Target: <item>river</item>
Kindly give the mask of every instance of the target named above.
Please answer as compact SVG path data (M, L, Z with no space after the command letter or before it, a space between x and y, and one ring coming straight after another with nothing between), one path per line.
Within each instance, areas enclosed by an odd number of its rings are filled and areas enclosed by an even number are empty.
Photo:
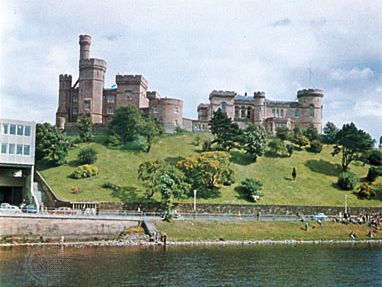
M165 250L161 247L17 247L0 248L0 287L31 286L149 286L339 286L382 286L382 245L290 245L288 246L243 246L221 247L169 247Z

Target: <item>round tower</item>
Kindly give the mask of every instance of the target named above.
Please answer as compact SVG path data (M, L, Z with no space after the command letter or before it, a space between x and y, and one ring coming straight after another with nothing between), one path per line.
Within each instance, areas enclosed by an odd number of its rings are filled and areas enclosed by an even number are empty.
M79 36L80 52L80 60L87 59L91 58L90 57L90 50L91 40L91 36L87 35L81 35Z
M297 95L300 111L300 117L299 122L302 129L307 128L313 126L320 133L322 133L322 115L323 109L322 102L324 94L324 91L319 89L305 89L297 91Z
M254 92L254 124L262 126L265 118L265 92Z
M59 98L58 109L56 115L56 126L62 129L66 128L65 127L66 122L68 121L68 117L70 109L70 99L72 83L72 76L70 75L63 75L63 74L59 76Z

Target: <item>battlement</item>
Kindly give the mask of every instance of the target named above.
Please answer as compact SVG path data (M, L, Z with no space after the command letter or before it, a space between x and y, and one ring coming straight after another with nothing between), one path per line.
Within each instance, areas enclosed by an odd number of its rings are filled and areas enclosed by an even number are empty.
M68 80L72 81L72 75L68 74L60 74L59 77L59 81L70 81Z
M209 98L210 100L213 97L217 97L215 96L220 97L218 96L225 97L234 97L238 94L236 92L232 91L215 90L214 90L210 93Z
M90 45L91 43L91 36L89 35L80 35L79 38L79 43L80 45L85 44Z
M208 104L202 103L197 106L197 110L205 109L209 109L210 105Z
M105 73L107 64L105 60L95 58L91 58L89 59L81 59L80 62L80 67L79 65L80 70L83 69L93 68L103 70Z
M254 97L260 97L265 98L265 92L263 91L257 91L255 92L254 93Z
M116 75L116 81L117 85L120 84L140 85L143 85L147 87L148 84L146 79L141 75Z
M300 90L297 92L297 96L298 98L302 96L310 96L323 97L324 95L324 91L320 89L302 89L304 90Z
M159 99L161 98L159 93L156 91L147 91L146 94L147 98L151 100L154 99Z

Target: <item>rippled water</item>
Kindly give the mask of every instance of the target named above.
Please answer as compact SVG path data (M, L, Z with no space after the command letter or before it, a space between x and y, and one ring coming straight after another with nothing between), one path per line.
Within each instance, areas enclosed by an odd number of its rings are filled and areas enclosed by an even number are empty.
M0 248L0 286L113 286L382 286L382 246L326 245L314 246L303 245L299 246L257 246L235 247L170 247L165 250L159 247L153 248L102 247L82 248L41 247L27 248Z

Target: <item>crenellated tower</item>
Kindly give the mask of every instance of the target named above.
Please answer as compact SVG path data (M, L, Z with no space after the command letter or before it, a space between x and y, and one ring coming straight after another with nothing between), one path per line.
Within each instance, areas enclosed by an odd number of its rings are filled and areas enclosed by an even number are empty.
M61 74L59 77L59 98L58 109L56 113L56 126L60 128L60 129L64 129L66 124L67 123L69 119L69 115L71 99L72 77L73 76L65 74Z
M322 133L322 117L323 107L322 102L324 94L324 91L319 89L304 89L298 91L297 94L298 101L301 113L300 118L301 116L300 123L302 128L307 128L312 126L316 128L319 133Z
M262 126L264 122L265 118L265 92L263 92L257 91L259 92L254 92L254 124Z

